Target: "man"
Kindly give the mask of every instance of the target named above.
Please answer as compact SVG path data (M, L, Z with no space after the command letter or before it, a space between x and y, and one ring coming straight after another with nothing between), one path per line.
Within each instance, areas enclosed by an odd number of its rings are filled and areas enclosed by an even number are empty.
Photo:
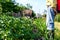
M48 32L48 36L49 40L53 40L54 38L54 20L56 13L55 7L52 6L51 2L48 1L47 8L46 20L46 24Z

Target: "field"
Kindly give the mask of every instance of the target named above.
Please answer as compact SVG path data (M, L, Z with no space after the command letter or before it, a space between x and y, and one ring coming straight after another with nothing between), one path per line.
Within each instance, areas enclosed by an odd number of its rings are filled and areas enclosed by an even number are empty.
M1 15L0 18L0 40L30 40L41 39L42 37L46 39L44 40L48 40L46 27L45 20L43 18L33 19L28 18L24 17L20 18L10 17L12 16ZM59 36L60 33L58 29L60 28L60 26L59 28L60 23L56 22L55 23L55 27L56 27L55 31L55 35L54 40L60 40L60 34Z

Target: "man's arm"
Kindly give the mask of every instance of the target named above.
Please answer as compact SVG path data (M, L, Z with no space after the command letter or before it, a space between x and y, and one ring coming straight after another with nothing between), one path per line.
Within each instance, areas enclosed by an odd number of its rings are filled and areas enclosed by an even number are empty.
M52 8L54 12L55 17L57 14L56 8L54 7L52 7Z
M56 17L57 13L56 9L53 9Z

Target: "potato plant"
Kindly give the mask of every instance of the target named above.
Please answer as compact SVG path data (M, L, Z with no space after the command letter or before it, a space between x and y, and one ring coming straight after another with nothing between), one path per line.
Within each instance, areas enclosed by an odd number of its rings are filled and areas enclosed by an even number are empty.
M14 18L14 17L6 16L6 15L0 16L0 40L5 40L6 39L6 40L23 40L24 39L24 40L28 40L28 39L30 40L31 39L37 38L43 35L43 34L42 34L44 31L43 31L43 27L42 27L44 24L43 25L39 25L39 24L38 25L33 24L34 21L32 21L33 20L25 17L22 17L22 18ZM39 30L40 28L41 30ZM41 32L42 30L43 32ZM41 21L41 20L40 20ZM40 27L41 27L41 28ZM42 28L42 29L41 29Z
M44 40L47 40L48 38L47 38L47 30L46 30L46 24L45 24L45 20L41 18L38 18L38 19L30 19L30 18L22 17L22 18L15 18L15 17L10 17L10 16L2 15L0 16L0 40L34 40L37 39L37 40L42 38L44 38ZM59 39L60 36L54 35L57 36L57 37L55 37L55 39ZM57 38L58 37L58 38Z

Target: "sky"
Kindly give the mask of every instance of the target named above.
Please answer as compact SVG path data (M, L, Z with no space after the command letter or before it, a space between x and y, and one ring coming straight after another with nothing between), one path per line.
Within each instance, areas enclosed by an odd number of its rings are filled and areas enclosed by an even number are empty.
M22 4L26 6L26 4L30 4L32 6L32 10L34 10L36 14L37 13L43 13L44 9L46 9L46 0L15 0L17 3Z

